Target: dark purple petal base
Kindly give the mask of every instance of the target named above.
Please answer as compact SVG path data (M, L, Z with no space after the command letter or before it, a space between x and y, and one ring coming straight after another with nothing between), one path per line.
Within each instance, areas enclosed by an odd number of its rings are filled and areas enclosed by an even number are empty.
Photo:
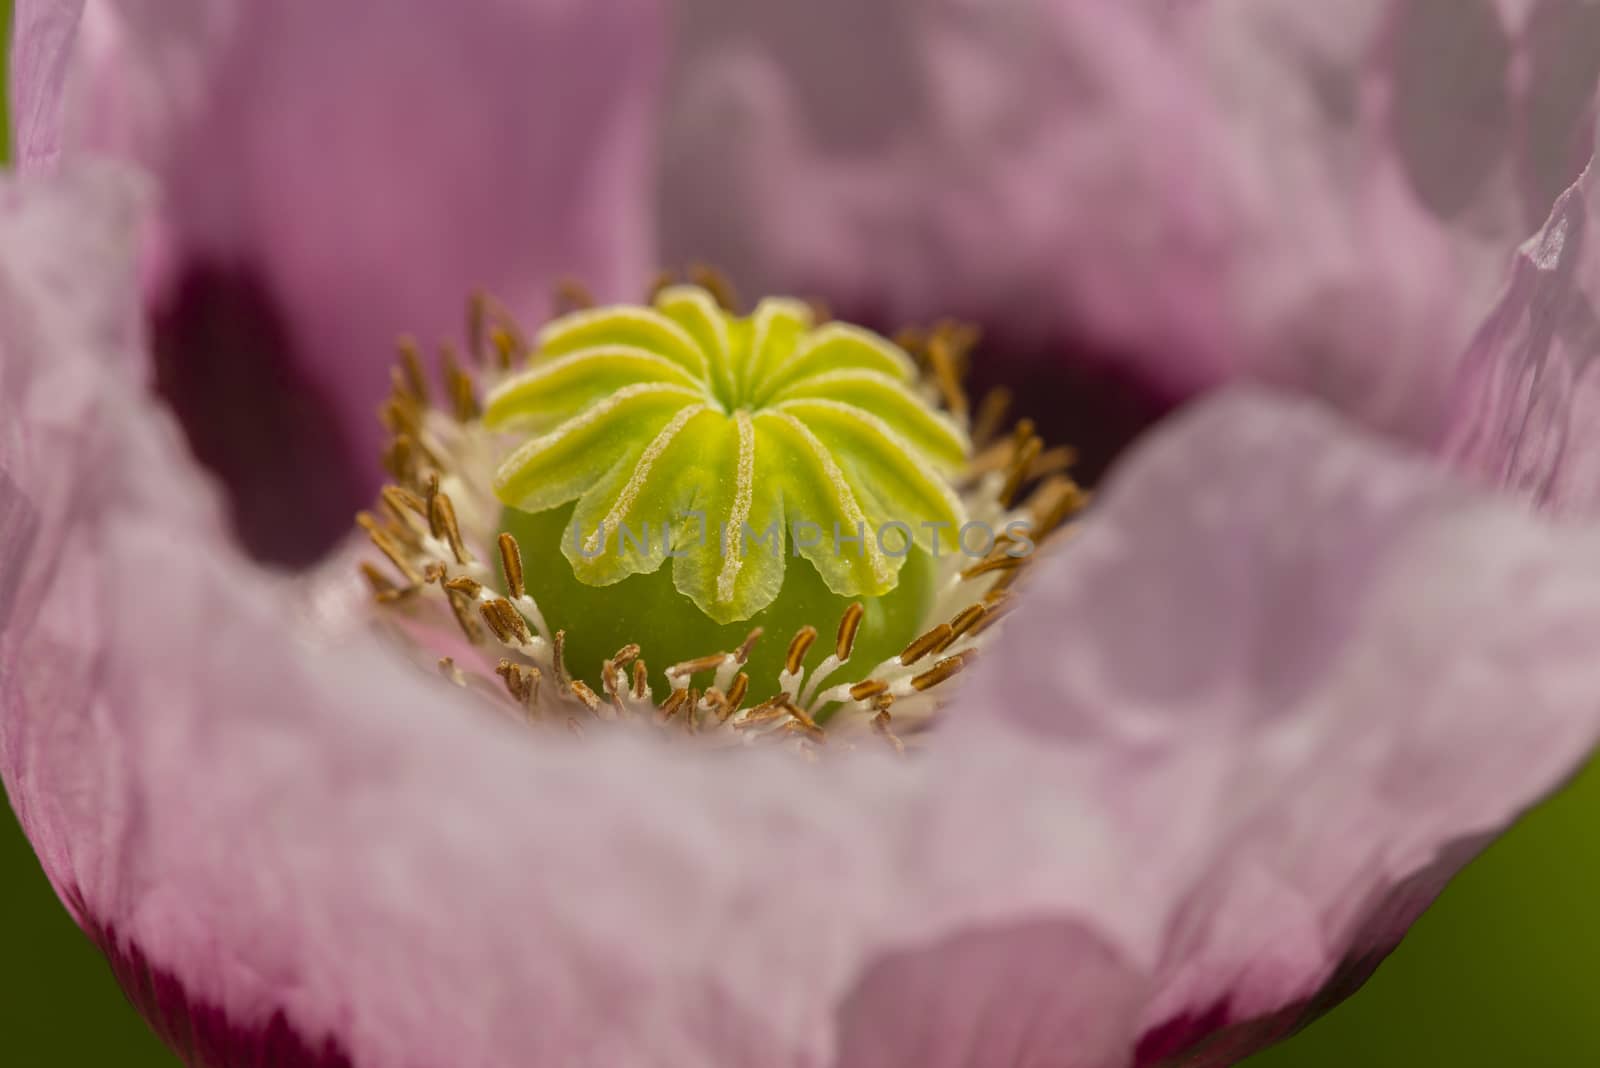
M176 975L153 964L137 944L122 938L114 927L103 925L75 901L75 908L86 931L104 953L123 991L156 1033L189 1068L353 1068L353 1060L331 1036L315 1043L296 1031L281 1009L259 1024L243 1024L229 1018L221 1008L193 996Z

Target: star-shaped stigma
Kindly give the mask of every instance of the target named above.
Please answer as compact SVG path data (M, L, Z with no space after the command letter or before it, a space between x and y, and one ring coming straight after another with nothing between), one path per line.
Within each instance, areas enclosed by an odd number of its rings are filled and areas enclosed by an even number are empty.
M597 587L658 570L670 557L674 587L718 623L749 619L779 596L790 554L805 557L833 593L873 598L892 590L912 545L931 553L952 545L966 513L950 481L966 464L971 448L962 426L933 406L911 358L895 344L869 331L836 321L816 326L810 306L792 299L765 298L748 318L729 314L703 287L664 287L649 306L613 306L580 311L555 320L540 333L528 368L507 378L488 396L483 419L491 431L532 435L504 458L495 475L495 494L510 508L539 513L577 500L563 552L580 582Z

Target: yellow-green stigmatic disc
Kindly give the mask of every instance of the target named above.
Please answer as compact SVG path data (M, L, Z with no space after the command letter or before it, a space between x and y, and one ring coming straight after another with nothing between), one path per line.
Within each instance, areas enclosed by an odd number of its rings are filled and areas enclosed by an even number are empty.
M492 430L516 435L495 475L495 491L507 508L504 522L531 563L527 581L550 623L597 649L567 648L574 672L586 675L624 643L636 641L657 665L733 647L754 624L769 629L761 652L780 659L789 635L806 623L825 629L855 600L868 609L852 663L872 667L913 637L931 598L932 553L941 537L945 552L967 517L949 479L965 465L971 449L962 427L922 399L915 366L903 350L874 333L839 322L816 326L805 303L767 298L747 317L734 317L698 286L662 289L651 306L615 306L583 311L555 320L540 333L530 367L508 378L486 398L485 423Z

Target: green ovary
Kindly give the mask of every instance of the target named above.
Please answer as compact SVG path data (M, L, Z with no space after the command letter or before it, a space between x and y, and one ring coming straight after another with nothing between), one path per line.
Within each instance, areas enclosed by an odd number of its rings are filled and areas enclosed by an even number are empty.
M773 694L789 640L802 626L815 626L824 650L843 611L859 601L866 612L847 668L831 681L855 682L904 647L924 627L933 596L935 530L943 530L946 548L967 516L950 480L966 465L971 449L962 427L924 400L916 368L903 350L875 334L836 322L814 327L808 307L792 300L765 299L747 319L729 315L703 289L665 288L650 307L621 306L584 311L556 320L541 332L532 362L494 388L484 410L487 429L512 436L495 476L495 492L507 508L502 523L522 548L529 590L552 627L567 631L567 665L587 681L597 677L602 661L635 642L653 669L737 648L754 626L765 630L747 667L753 700ZM836 541L834 531L863 537Z
M562 542L572 540L571 505L535 514L506 509L501 526L515 537L529 566L524 581L552 629L566 630L565 658L570 670L598 690L601 664L628 643L637 642L648 661L654 685L663 668L711 653L735 650L755 626L764 630L743 669L751 678L750 701L759 701L776 693L788 643L796 632L809 623L819 629L818 641L806 661L813 668L834 648L833 627L850 604L860 601L865 611L848 666L829 678L829 684L859 681L881 662L899 653L918 633L933 596L934 563L929 554L913 549L900 571L898 584L889 593L875 598L851 598L832 593L804 560L791 560L780 596L748 620L718 624L674 588L669 567L606 586L583 585L560 557Z

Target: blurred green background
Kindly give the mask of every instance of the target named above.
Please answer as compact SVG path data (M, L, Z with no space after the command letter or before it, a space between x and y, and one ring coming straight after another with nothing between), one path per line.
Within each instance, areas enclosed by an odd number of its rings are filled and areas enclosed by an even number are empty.
M1461 876L1362 992L1290 1043L1252 1061L1251 1068L1414 1068L1438 1065L1489 1068L1600 1065L1600 981L1600 834L1600 767L1599 763L1500 841ZM0 1018L0 1062L25 1068L88 1065L167 1066L175 1064L122 997L102 959L58 904L7 806L0 806ZM10 26L10 1L0 0L0 25Z

